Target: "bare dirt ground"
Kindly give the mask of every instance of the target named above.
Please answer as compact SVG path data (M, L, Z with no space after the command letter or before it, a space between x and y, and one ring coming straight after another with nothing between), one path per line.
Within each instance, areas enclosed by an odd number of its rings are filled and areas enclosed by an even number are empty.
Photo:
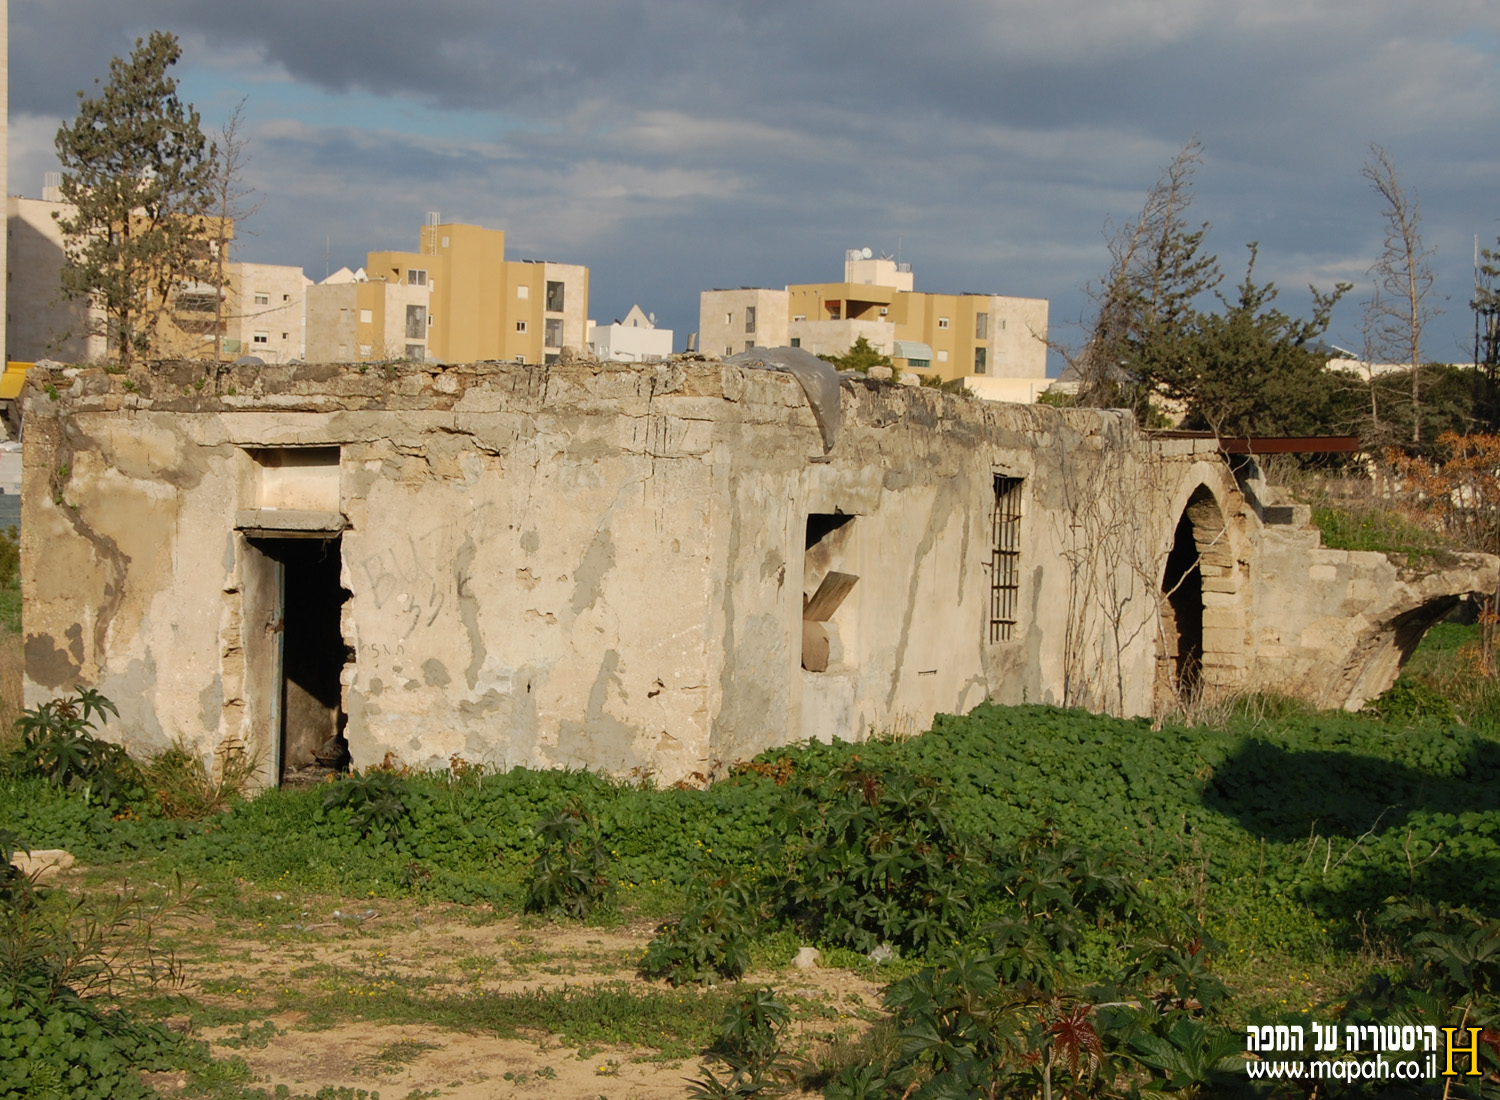
M249 1072L238 1084L275 1095L308 1096L329 1088L352 1100L361 1089L387 1100L451 1097L455 1100L545 1096L645 1100L687 1096L690 1078L700 1076L705 1056L702 1019L721 1014L725 987L708 991L643 980L635 973L657 922L643 919L604 928L497 916L486 909L373 898L357 902L268 894L238 908L248 916L199 915L179 925L172 935L183 978L170 1003L168 1025L209 1042L215 1059L242 1058ZM657 1033L649 1045L609 1041L610 1021L593 1021L595 1038L568 1037L568 1027L515 1020L500 1026L486 1011L498 998L566 988L586 1000L587 991L607 988L668 999L706 998L696 1034ZM771 986L794 1013L786 1049L801 1057L861 1031L880 1003L881 986L846 969L761 966L745 976L744 986ZM158 1074L150 1082L168 1097L188 1085L183 1074Z

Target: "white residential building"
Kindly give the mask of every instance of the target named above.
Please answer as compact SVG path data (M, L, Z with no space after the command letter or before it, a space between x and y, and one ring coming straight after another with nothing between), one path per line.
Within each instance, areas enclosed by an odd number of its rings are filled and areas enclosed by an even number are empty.
M636 303L622 320L606 326L597 325L592 319L588 323L588 345L591 355L599 360L629 362L651 362L665 358L673 352L673 330L655 327L654 314L648 316Z

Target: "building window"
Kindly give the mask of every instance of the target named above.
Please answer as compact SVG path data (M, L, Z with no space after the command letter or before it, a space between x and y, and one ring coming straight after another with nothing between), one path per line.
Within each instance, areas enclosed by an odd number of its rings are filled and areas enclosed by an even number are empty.
M947 317L939 317L938 322L938 328L941 330L949 329L950 325L950 319Z
M359 313L359 321L363 324L369 324L373 322L373 314L371 309L361 309Z
M290 301L290 294L283 294L280 299L285 303Z
M724 352L725 356L731 356L735 353L732 345L726 347Z
M407 285L414 286L428 286L428 270L410 269L407 272Z
M918 369L930 367L931 361L927 359L908 359L908 365L912 368Z
M441 239L441 247L446 249L450 247L450 236L444 235Z
M1017 621L1019 583L1019 535L1023 479L996 475L993 480L994 506L992 526L991 581L991 602L987 640L992 643L1009 641L1014 638Z
M256 331L253 335L253 343L256 345L268 345L270 338L268 331Z
M176 300L176 307L179 311L192 312L216 312L219 300L217 294L193 293L180 293Z
M987 313L977 313L975 319L975 339L987 339L989 314Z
M733 322L733 312L727 312L726 317L725 324L731 326L732 326Z
M269 293L265 292L256 292L253 297L254 304L258 306L264 306L269 305Z
M792 320L796 322L806 321L806 314L798 314L793 316Z
M371 355L373 346L365 344L359 346L359 354L362 359L368 359Z
M987 348L976 348L974 355L974 374L985 374L987 369Z
M801 337L793 337L790 341L790 347L801 347Z
M425 338L427 326L426 306L410 304L406 306L406 315L405 334L408 339L421 339ZM414 358L409 353L407 358Z
M517 298L523 300L529 299L529 285L518 285L516 289L517 293Z
M745 333L752 334L756 331L755 327L756 321L756 307L751 306L746 308L745 313Z
M563 344L563 323L561 319L547 318L544 324L544 347L560 348Z
M546 284L545 310L549 312L562 312L565 307L565 296L564 283L560 281L549 281Z
M527 332L527 321L521 320L516 322L515 327L515 331L523 334Z
M753 349L756 345L754 340L746 340L746 351Z
M281 335L281 340L285 341L289 339L289 333L284 331Z
M426 357L423 344L413 344L409 343L405 345L405 358L412 360L422 360Z
M937 351L937 356L938 362L948 362L948 351L945 349L941 349Z
M515 362L519 364L526 364L526 359L524 355L517 355L515 358Z

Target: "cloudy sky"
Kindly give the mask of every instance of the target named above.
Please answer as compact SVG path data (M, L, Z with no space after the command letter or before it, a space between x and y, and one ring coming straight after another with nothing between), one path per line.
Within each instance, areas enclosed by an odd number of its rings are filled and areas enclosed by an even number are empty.
M1106 271L1105 221L1130 218L1164 165L1194 135L1205 146L1195 209L1232 282L1242 271L1245 242L1261 242L1260 273L1283 287L1282 306L1305 311L1307 282L1366 284L1383 236L1377 200L1359 174L1373 141L1385 147L1420 204L1444 313L1428 330L1434 358L1469 359L1473 238L1492 244L1500 228L1500 5L1487 0L967 0L558 0L525 4L500 0L270 0L233 4L185 0L10 0L10 193L38 197L56 129L113 57L154 27L176 32L185 48L178 79L210 130L244 99L258 210L237 258L300 265L316 279L377 249L413 248L426 211L506 231L508 256L587 263L592 269L591 316L608 323L637 302L684 338L696 325L699 290L839 279L844 248L868 246L914 263L918 289L1049 297L1055 338L1076 340L1087 285ZM1331 339L1357 347L1360 311L1353 300L1339 309Z

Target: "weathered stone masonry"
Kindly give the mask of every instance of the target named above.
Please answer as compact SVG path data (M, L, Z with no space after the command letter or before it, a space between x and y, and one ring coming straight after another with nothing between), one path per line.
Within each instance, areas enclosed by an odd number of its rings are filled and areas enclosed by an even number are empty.
M1423 629L1464 593L1493 588L1495 560L1470 555L1424 573L1381 555L1325 551L1297 510L1264 503L1265 486L1238 483L1208 442L1142 439L1125 413L987 403L857 378L842 382L842 429L827 454L802 389L789 375L691 358L656 364L233 367L210 379L192 364L121 376L99 370L35 371L27 391L22 559L28 701L91 684L120 704L122 736L146 751L179 738L205 752L242 744L266 760L268 782L342 728L354 763L446 764L452 755L501 764L644 768L668 782L791 740L923 727L937 711L965 711L986 698L1080 704L1119 713L1149 713L1183 692L1276 688L1328 705L1355 705L1384 687ZM807 634L827 641L826 671L803 668ZM1018 514L995 517L1000 488L1017 488Z

